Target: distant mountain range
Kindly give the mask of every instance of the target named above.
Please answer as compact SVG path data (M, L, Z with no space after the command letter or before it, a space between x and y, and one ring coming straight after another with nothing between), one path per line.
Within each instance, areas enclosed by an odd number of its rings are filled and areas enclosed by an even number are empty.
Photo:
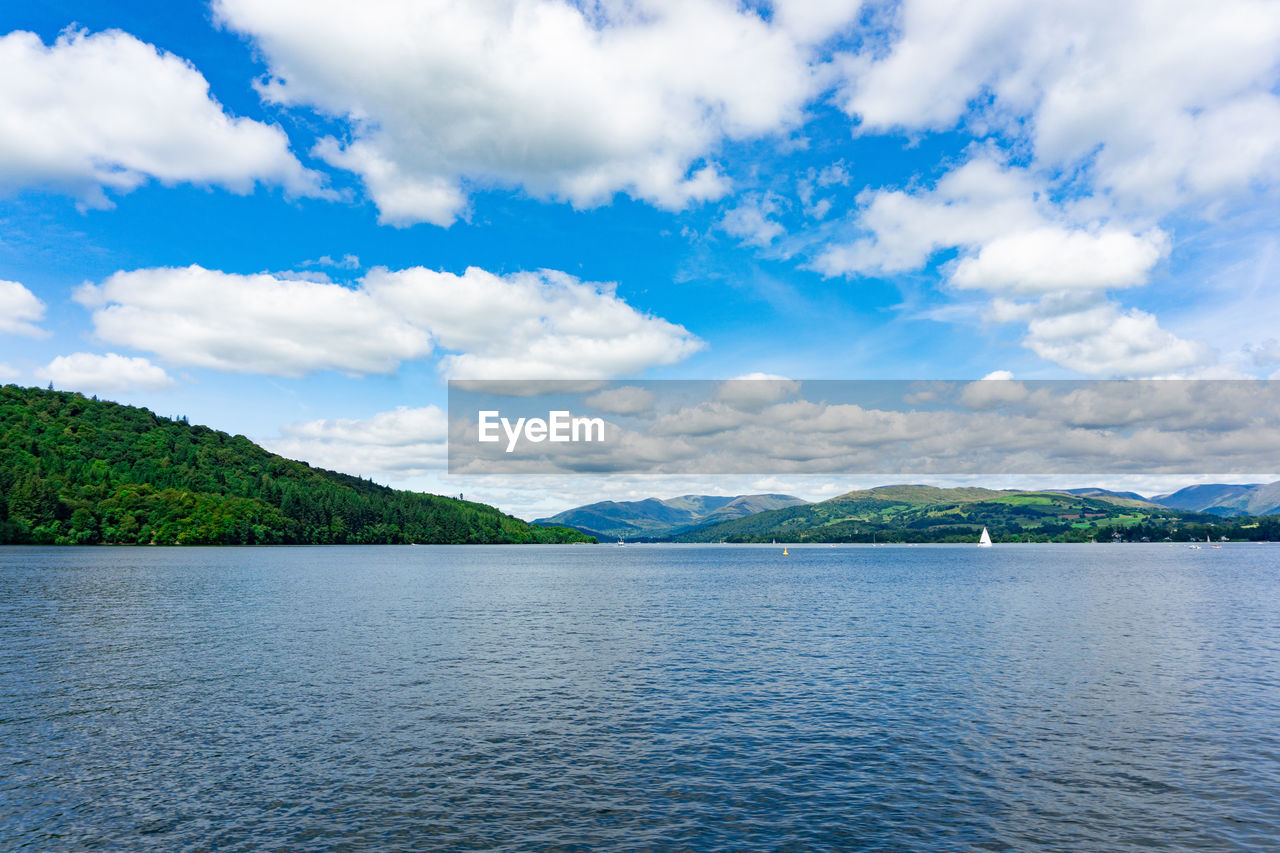
M1280 513L1280 481L1267 484L1210 484L1189 486L1170 494L1154 497L1150 501L1167 506L1228 517L1246 515L1265 515Z
M571 509L550 517L534 520L535 525L569 527L603 539L664 539L691 529L773 510L806 504L804 500L793 496L773 494L732 496L686 495L668 499L653 498L626 502L605 501Z
M1000 541L1079 541L1120 539L1199 539L1231 534L1231 538L1266 538L1280 534L1275 518L1260 525L1245 519L1228 525L1223 518L1280 513L1280 484L1194 486L1148 500L1138 493L1092 488L1032 491L897 485L850 492L823 502L809 503L786 494L727 497L689 495L671 499L597 503L567 511L534 523L568 526L603 539L665 539L696 542L743 542L974 541L984 525Z
M673 537L682 542L975 542L985 526L997 542L1146 540L1150 541L1218 538L1269 538L1280 534L1280 520L1272 519L1263 524L1232 525L1217 516L1173 508L1107 490L1043 491L995 490L980 488L941 488L917 485L898 485L851 492L826 501L776 510L696 528Z

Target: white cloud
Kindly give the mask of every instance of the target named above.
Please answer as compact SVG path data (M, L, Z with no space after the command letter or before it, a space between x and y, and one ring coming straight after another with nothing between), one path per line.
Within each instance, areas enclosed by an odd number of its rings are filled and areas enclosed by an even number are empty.
M744 244L763 248L767 247L778 237L785 233L783 226L771 217L779 211L778 199L770 195L745 197L737 206L727 211L720 222L720 227L729 234L740 238Z
M975 248L1001 236L1046 221L1037 203L1039 191L1035 181L1026 171L1009 167L981 154L942 176L932 190L868 190L858 195L857 224L868 234L848 244L829 247L815 262L815 268L827 275L865 275L898 273L923 267L938 250L956 247Z
M778 0L772 0L773 20L779 27L791 33L801 42L820 42L845 29L862 7L863 0Z
M221 370L295 376L312 371L330 369L361 373L393 372L402 360L426 356L431 350L430 334L397 316L364 291L331 284L282 279L268 274L238 275L192 266L185 268L158 268L116 273L99 285L85 285L77 291L76 300L93 310L94 334L104 342L154 353L168 363Z
M215 14L224 24L253 38L270 65L271 78L260 88L264 99L286 105L306 105L350 122L350 140L324 139L315 150L321 158L360 175L384 222L400 226L424 221L446 226L463 214L473 187L520 187L537 196L565 199L582 208L603 203L620 191L671 210L724 195L729 185L711 161L721 141L770 134L799 123L803 106L821 87L813 66L815 46L850 21L859 4L850 0L834 4L778 2L771 20L730 0L649 0L579 4L552 0L497 0L481 3L458 0L390 0L376 4L309 3L302 0L216 0Z
M186 182L221 186L242 194L251 191L256 181L280 185L295 195L325 195L320 174L304 168L290 152L287 138L279 127L227 115L210 94L208 82L190 63L122 32L113 30L90 35L80 31L67 31L48 47L34 33L15 31L0 38L0 141L0 191L36 186L56 188L76 195L86 206L110 207L105 191L128 192L151 178L167 183Z
M60 389L94 392L123 392L143 390L152 391L171 387L177 383L161 368L142 357L128 357L109 352L104 355L80 352L56 357L47 365L34 371L37 378L51 382Z
M562 272L517 273L501 277L477 268L468 268L462 276L418 267L396 272L376 268L363 279L364 287L380 304L429 332L442 349L453 351L442 360L444 370L451 378L488 379L602 378L633 375L653 366L677 363L703 347L704 343L681 326L636 310L615 294L613 284L583 282Z
M829 275L885 275L924 268L942 251L958 250L961 257L942 267L950 285L960 290L981 290L996 296L984 318L999 323L1029 323L1023 343L1039 357L1089 376L1147 376L1198 371L1215 356L1208 348L1160 328L1154 315L1134 309L1126 312L1106 297L1107 291L1146 284L1152 270L1170 251L1170 239L1162 229L1152 227L1139 231L1116 223L1076 222L1072 211L1046 201L1047 191L1027 169L1008 167L981 153L940 178L932 189L863 191L855 220L866 236L827 249L814 266ZM1032 302L1011 302L1009 296L1036 297Z
M99 285L84 285L75 299L92 310L96 337L107 342L153 353L168 363L233 371L292 376L328 369L359 373L391 373L404 361L426 357L435 349L447 350L441 366L450 377L477 379L596 378L631 374L684 359L704 344L682 327L637 311L614 293L613 285L590 283L553 271L497 276L473 267L460 276L418 268L397 271L374 268L354 288L269 274L239 275L193 266L118 272Z
M23 285L17 282L0 280L0 333L14 334L32 337L45 337L49 333L35 325L43 318L45 311L45 304Z
M947 129L963 123L978 133L995 131L1030 140L1038 168L1073 170L1082 163L1093 186L1126 204L1161 210L1186 200L1212 198L1280 178L1280 101L1275 92L1280 51L1280 16L1268 0L1150 0L1119 5L1101 0L1066 3L1027 3L1016 0L908 0L901 5L889 48L871 39L872 49L847 61L846 109L859 120L862 131Z
M386 474L396 477L411 476L441 470L445 467L447 451L447 417L436 405L419 408L401 407L363 419L322 419L282 426L280 436L263 440L263 444L272 451L288 458L303 460L313 465L359 476Z
M0 382L6 383L15 381L21 377L21 371L6 362L0 362Z
M1211 354L1204 344L1180 338L1159 326L1154 315L1137 309L1124 310L1110 301L1060 313L1039 309L1030 320L1024 344L1040 357L1088 376L1127 377L1154 377L1181 374L1192 371L1210 359Z
M955 286L1024 294L1076 290L1101 290L1145 284L1149 270L1168 252L1169 241L1165 233L1155 228L1140 235L1112 227L1090 231L1053 227L1041 227L999 236L984 244L976 255L962 259L956 266L950 278Z

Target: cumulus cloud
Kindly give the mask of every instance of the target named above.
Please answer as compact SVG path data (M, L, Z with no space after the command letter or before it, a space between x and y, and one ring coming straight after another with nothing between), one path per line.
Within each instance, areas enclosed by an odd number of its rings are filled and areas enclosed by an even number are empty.
M35 324L44 318L45 304L23 285L17 282L0 280L0 333L14 334L30 337L45 337L49 333Z
M419 408L402 407L361 419L322 419L285 425L281 429L281 435L263 440L264 447L287 458L299 459L314 465L358 476L382 474L398 477L417 475L444 469L446 459L447 417L436 405Z
M425 357L435 349L446 350L441 367L450 377L524 379L567 377L597 378L628 374L684 359L704 344L682 327L636 310L616 295L612 284L588 283L555 271L497 276L474 267L459 275L417 268L395 271L374 268L353 287L268 274L239 275L194 266L118 272L100 284L80 287L75 298L91 310L96 337L107 342L153 353L168 363L233 371L295 376L318 370L338 370L356 374L393 372L403 361Z
M889 46L848 59L844 105L863 131L950 129L963 122L972 130L1028 137L1038 165L1071 171L1083 165L1095 186L1126 204L1163 209L1184 200L1215 197L1280 177L1280 100L1275 91L1280 50L1280 18L1268 0L1156 0L1118 5L1098 0L1069 3L1025 3L1014 0L908 0L900 5Z
M1125 311L1107 297L1107 291L1143 285L1171 247L1168 235L1161 228L1131 229L1116 223L1075 222L1069 212L1046 201L1047 189L1025 168L1009 167L981 153L941 177L931 189L863 191L855 218L864 235L847 244L829 247L814 266L829 275L880 275L922 269L944 251L958 251L961 256L941 268L948 284L958 290L980 290L995 297L985 318L996 322L1029 324L1023 344L1039 357L1085 375L1142 377L1192 371L1214 356L1208 348L1162 329L1152 314L1135 309Z
M253 38L270 66L270 78L261 87L262 96L273 103L309 106L350 123L349 139L322 139L315 152L331 164L358 173L385 223L401 226L423 221L446 226L463 214L473 187L518 186L539 197L566 199L580 208L600 204L620 191L671 210L724 195L729 185L712 160L721 141L773 133L800 122L803 106L820 88L813 66L816 46L849 22L860 5L852 0L829 4L777 2L770 17L730 0L641 0L635 3L571 3L560 0L499 0L492 2L393 0L376 4L309 3L302 0L216 0L215 15L228 27Z
M186 268L156 268L116 273L99 285L88 284L78 289L75 299L92 310L95 335L105 342L153 353L168 363L232 371L294 376L317 370L333 369L357 373L388 373L402 361L431 353L430 334L402 319L363 290L332 284L282 279L269 274L236 275L192 265Z
M21 377L21 371L6 362L0 362L0 382L12 382Z
M452 378L477 379L604 378L638 373L652 366L674 364L702 348L704 343L681 326L638 311L617 296L613 284L583 282L566 274L548 270L499 276L477 268L468 268L462 276L417 267L401 271L373 270L363 279L363 287L382 305L431 334L441 348L453 351L442 360L443 370Z
M122 32L113 30L95 34L69 30L48 47L32 32L14 31L0 38L0 143L0 190L12 191L32 186L53 188L74 194L86 207L110 207L106 191L128 192L149 179L221 186L241 194L251 191L256 182L278 185L294 195L326 195L320 174L304 168L290 152L287 137L279 127L228 115L210 93L208 81L190 63Z
M34 371L37 378L51 382L60 389L93 392L155 391L171 387L177 383L162 369L145 358L121 356L115 353L99 354L79 352L55 358L45 366Z
M1033 176L1021 169L1012 168L981 154L943 175L931 190L867 190L859 194L856 222L865 235L850 243L830 247L817 258L815 268L827 275L871 275L899 273L923 267L936 252L953 247L976 248L1001 236L1047 222L1037 202L1040 190Z
M1137 309L1125 310L1111 301L1060 312L1038 308L1030 320L1024 344L1042 358L1089 376L1128 377L1165 376L1183 374L1206 362L1212 356L1204 344L1183 339L1160 327L1154 315Z
M859 234L827 248L813 265L827 275L888 275L922 269L948 251L957 256L938 270L954 288L983 290L999 296L1039 297L1047 304L1024 303L1020 322L1038 316L1025 341L1038 355L1097 376L1134 370L1210 369L1192 357L1215 359L1206 347L1161 329L1154 315L1116 305L1105 291L1144 285L1172 248L1170 230L1154 226L1173 215L1212 216L1280 182L1280 21L1268 0L1143 0L1118 6L1098 0L1061 4L992 0L906 0L874 7L864 39L839 60L844 80L841 101L860 134L959 131L977 140L968 163L945 174L933 187L867 189L859 198L853 219ZM1064 315L1057 304L1065 291L1092 295ZM1014 152L1017 169L984 152Z
M1093 231L1057 227L1042 227L999 236L984 244L975 255L962 259L956 266L949 280L958 287L1025 294L1074 290L1099 290L1128 287L1145 283L1149 271L1168 251L1168 237L1157 228L1138 235L1111 226Z
M1047 189L1028 169L1011 167L981 153L939 178L934 187L911 190L867 190L859 194L855 222L865 235L847 244L828 247L814 265L827 275L869 275L898 273L922 268L941 251L959 249L966 254L951 268L949 279L954 286L1024 294L1077 290L1104 290L1143 284L1152 268L1169 250L1169 236L1156 227L1137 232L1114 223L1073 222L1071 215L1046 201Z
M770 195L745 197L737 206L727 211L720 222L720 227L729 234L741 238L743 244L764 248L768 246L786 231L776 219L770 218L779 211L778 199Z

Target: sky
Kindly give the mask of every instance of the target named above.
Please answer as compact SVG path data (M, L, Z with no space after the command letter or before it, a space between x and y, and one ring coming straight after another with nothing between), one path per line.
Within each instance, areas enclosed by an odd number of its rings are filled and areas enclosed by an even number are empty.
M1280 12L1267 0L1035 3L1001 0L874 2L639 0L628 2L215 0L211 3L63 2L5 5L0 28L0 381L82 391L243 434L282 454L407 488L465 494L530 518L596 499L770 490L817 498L876 483L844 477L626 478L450 477L443 468L447 379L725 379L754 375L807 379L1280 378L1280 204ZM1182 484L1100 472L1085 484L1159 491Z

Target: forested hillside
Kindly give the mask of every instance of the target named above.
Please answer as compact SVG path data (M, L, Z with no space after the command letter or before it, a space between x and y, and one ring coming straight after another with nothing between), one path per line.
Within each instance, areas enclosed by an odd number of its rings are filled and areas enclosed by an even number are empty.
M524 543L589 541L575 530L534 526L479 503L390 489L363 479L319 469L269 453L246 438L159 416L147 410L67 393L8 385L0 388L0 543L75 544L257 544Z
M1000 542L1163 541L1199 541L1209 538L1268 540L1280 538L1280 517L1227 519L1177 510L1121 495L1094 497L1058 492L1001 491L979 488L941 488L925 486L889 486L849 493L823 502L761 513L679 534L677 541L736 542L975 542L984 526Z

